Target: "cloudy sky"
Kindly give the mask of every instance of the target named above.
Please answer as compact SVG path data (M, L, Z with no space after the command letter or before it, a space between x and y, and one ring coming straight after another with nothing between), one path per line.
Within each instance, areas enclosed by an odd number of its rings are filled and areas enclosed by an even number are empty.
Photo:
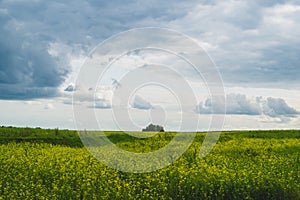
M205 1L93 1L51 1L33 0L29 1L15 0L1 0L0 5L0 28L1 32L0 43L0 125L54 127L75 129L77 125L74 119L73 104L79 105L84 109L93 110L102 129L123 129L138 130L151 122L164 125L167 130L178 130L182 121L182 115L186 113L189 119L199 119L198 130L207 130L213 116L223 115L226 107L224 129L300 129L300 123L300 1ZM213 100L202 78L194 75L193 69L177 57L162 51L148 50L130 51L111 64L104 77L95 87L88 84L77 84L77 78L82 66L88 66L87 61L99 43L116 34L131 29L144 27L159 27L173 30L190 37L203 48L218 70L223 80L226 102ZM131 84L127 82L122 83L121 78L139 68L144 69L138 79L147 80L154 76L165 84L150 84L134 88L125 104L114 109L115 93ZM172 65L193 91L196 99L187 105L183 105L178 98L187 92L179 83L174 92L164 85L175 82L179 78L166 69ZM130 126L126 123L128 119L120 119L124 110L129 113ZM161 63L160 67L155 66L147 67L151 63ZM151 34L144 34L145 41L151 38ZM73 92L78 92L74 102L72 97ZM133 36L129 42L135 41Z

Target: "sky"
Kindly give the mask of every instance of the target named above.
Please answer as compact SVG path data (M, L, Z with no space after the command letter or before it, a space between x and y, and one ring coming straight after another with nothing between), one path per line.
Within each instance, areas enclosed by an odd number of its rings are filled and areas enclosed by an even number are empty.
M300 121L300 6L300 1L240 1L157 1L83 1L1 0L0 5L0 109L0 125L74 129L78 128L114 130L140 130L150 123L163 125L166 130L199 130L218 129L227 130L250 129L300 129ZM217 71L221 78L225 101L214 97L204 77L196 73L192 66L183 59L184 52L171 53L164 50L170 48L189 48L188 41L182 38L189 38L203 50L197 56ZM112 37L130 30L142 30L146 27L162 28L162 32L154 33L144 31L142 35L126 36L119 45L126 45L128 51L121 52L117 43L110 42ZM93 112L99 127L90 124L80 125L77 115L84 116L84 112ZM98 81L96 85L90 85L91 78L99 71L102 64L108 67L102 77L94 77ZM129 46L151 47L152 44L164 47L164 49L142 49L134 50ZM213 127L212 120L215 116L225 121L221 126ZM180 40L164 34L167 30L182 36ZM120 94L127 97L126 101L118 102ZM103 64L98 59L105 57L109 60ZM84 68L92 69L89 73L84 75ZM108 40L105 50L100 44Z

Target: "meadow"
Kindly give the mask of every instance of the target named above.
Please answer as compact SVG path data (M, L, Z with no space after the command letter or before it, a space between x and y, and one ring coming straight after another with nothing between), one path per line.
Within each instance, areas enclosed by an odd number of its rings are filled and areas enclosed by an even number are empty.
M76 131L51 129L3 127L0 130L0 199L290 199L295 200L300 199L300 130L248 131L239 131L223 132L218 142L212 151L203 159L199 158L198 153L206 133L198 133L191 147L186 151L182 157L167 167L153 172L145 173L124 173L108 167L100 162L91 155L82 144ZM110 140L122 148L135 152L150 152L163 146L171 140L176 133L158 133L153 137L144 139L130 137L121 132L105 132Z

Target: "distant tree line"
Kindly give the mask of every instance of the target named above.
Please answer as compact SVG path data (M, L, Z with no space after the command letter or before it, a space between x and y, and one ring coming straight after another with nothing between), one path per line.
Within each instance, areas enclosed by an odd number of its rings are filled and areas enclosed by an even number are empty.
M160 132L164 132L164 128L162 126L158 125L155 125L151 124L149 125L144 129L141 130L143 131L147 131Z

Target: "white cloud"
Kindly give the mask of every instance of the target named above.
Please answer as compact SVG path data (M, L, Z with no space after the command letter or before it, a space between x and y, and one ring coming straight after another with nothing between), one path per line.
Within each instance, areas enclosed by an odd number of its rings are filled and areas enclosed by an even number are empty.
M54 109L54 108L53 104L49 103L47 103L46 105L45 103L44 109L49 110L50 109Z
M275 98L269 97L267 100L263 102L263 113L266 115L273 117L282 116L280 115L287 116L291 116L295 115L300 114L300 112L293 108L288 105L283 99L279 98Z
M111 108L111 102L109 100L105 99L96 99L94 104L94 108L104 109Z
M64 104L70 105L73 104L80 104L86 107L87 108L93 108L104 109L111 108L112 106L113 89L112 87L104 86L100 86L96 88L96 90L85 85L77 85L76 87L72 86L71 88L67 87L66 89L70 88L68 89L73 92L73 101L71 100L72 98L71 92L65 92L63 97L57 98Z
M212 101L211 98L207 98L204 102L199 103L196 108L196 112L200 114L218 114L239 115L263 115L275 118L279 117L283 120L287 118L293 117L300 114L300 112L290 106L281 98L275 98L271 97L265 98L261 97L254 97L250 98L243 94L228 94L226 97L226 112L222 109L224 106L224 102L218 101L218 99Z
M131 104L132 107L138 109L147 110L152 109L153 105L152 107L151 103L141 97L136 95L133 100Z

